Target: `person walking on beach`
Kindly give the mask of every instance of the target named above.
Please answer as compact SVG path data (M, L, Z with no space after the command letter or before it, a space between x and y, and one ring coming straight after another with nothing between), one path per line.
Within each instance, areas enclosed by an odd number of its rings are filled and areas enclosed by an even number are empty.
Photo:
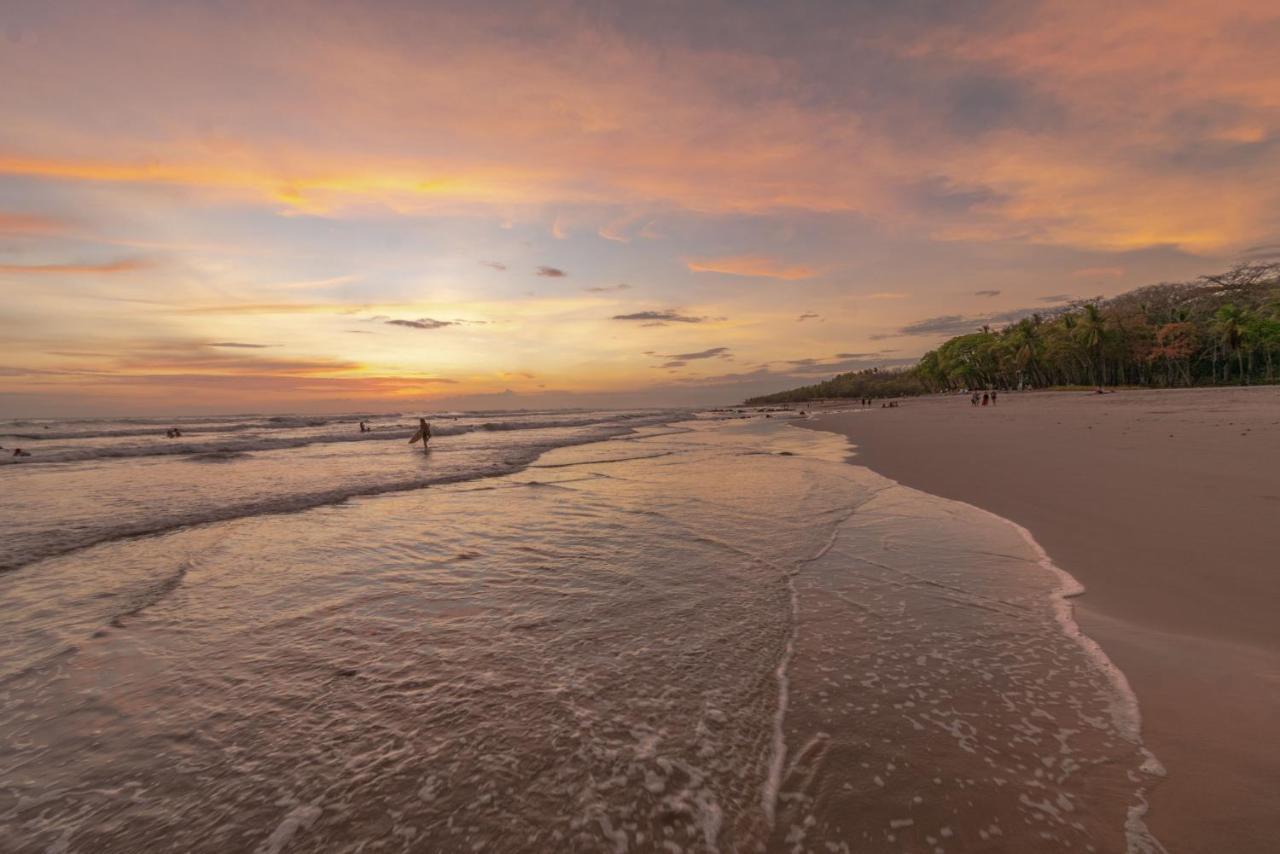
M993 390L991 393L991 405L995 407L997 400L997 391Z
M413 437L409 440L409 444L413 444L420 440L422 441L424 453L429 453L428 443L431 437L430 425L426 422L424 418L419 418L419 428Z
M985 407L989 402L989 394L984 392L982 398L981 405Z

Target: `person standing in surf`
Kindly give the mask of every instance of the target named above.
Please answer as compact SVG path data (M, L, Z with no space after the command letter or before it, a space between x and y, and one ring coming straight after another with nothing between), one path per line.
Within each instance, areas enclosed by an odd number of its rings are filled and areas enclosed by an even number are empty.
M413 437L409 440L409 444L413 444L420 440L422 441L424 454L429 452L428 444L431 437L431 433L430 426L424 418L419 418L419 428Z

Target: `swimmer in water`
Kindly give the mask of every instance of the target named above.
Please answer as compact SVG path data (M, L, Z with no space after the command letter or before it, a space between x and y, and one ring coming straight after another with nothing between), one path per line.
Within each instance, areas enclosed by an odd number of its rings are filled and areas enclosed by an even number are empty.
M431 437L431 433L430 426L424 418L419 418L419 428L415 435L410 439L409 444L414 444L420 440L422 441L424 453L429 453L428 443Z
M13 455L15 457L28 457L32 455L30 453L19 448L14 450Z

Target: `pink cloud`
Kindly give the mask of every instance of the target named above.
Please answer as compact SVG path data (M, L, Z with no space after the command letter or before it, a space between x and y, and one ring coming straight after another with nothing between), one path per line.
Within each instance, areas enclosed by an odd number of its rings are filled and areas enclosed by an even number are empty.
M812 278L820 273L817 269L802 264L789 264L770 257L751 255L741 255L716 258L692 260L685 262L689 270L696 272L710 272L737 276L770 278L782 280L796 280Z

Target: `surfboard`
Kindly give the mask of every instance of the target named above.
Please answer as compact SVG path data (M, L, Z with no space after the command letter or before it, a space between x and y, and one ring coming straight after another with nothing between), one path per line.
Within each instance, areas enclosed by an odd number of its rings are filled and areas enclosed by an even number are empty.
M423 431L420 427L415 433L413 437L409 440L409 444L415 443L423 439Z

